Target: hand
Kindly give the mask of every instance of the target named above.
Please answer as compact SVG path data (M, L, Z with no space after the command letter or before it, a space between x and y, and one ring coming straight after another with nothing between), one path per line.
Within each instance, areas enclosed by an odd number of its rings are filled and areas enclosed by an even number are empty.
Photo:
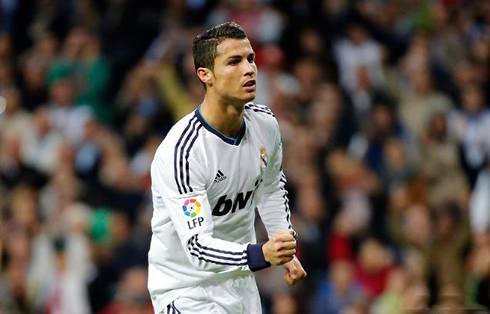
M284 230L278 230L262 247L263 255L264 253L265 260L273 265L282 265L292 260L296 251L296 242L290 231Z
M300 262L296 256L294 256L294 258L289 262L284 264L283 267L288 271L284 274L284 278L287 283L290 287L294 285L306 277L307 277L307 274Z

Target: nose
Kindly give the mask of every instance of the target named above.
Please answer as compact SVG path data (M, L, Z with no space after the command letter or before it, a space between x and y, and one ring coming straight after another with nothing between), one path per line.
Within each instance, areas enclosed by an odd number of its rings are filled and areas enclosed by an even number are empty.
M254 76L256 72L256 67L255 69L254 65L247 61L246 60L245 71L245 76Z

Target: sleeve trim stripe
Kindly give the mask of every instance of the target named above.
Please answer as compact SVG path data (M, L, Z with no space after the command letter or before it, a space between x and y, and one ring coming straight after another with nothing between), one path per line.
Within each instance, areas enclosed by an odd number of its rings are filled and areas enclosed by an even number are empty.
M194 119L193 117L192 119L190 119L186 127L182 133L175 147L174 154L174 176L178 189L179 193L182 194L182 191L181 186L178 179L177 160L178 154L178 150L183 138L185 138L184 137L189 129Z
M253 107L259 109L266 110L272 112L272 111L269 107L265 105L261 105L256 103L248 103L244 106L249 107Z
M245 250L241 251L243 252L231 251L226 251L213 248L204 246L199 243L198 239L198 235L194 235L189 239L188 243L190 243L194 242L198 247L202 249L219 253L232 255L239 256L246 255L247 251Z
M193 123L190 133L188 133L183 145L179 148L179 153L180 157L179 162L179 171L180 178L184 193L191 192L192 192L192 190L189 186L190 192L186 187L186 185L184 179L184 171L185 173L183 166L184 152L186 145L187 145L190 138L193 134L195 131L197 123L196 119Z
M190 245L190 250L191 254L193 252L198 254L201 255L216 259L218 260L233 261L237 262L246 261L246 255L243 257L239 258L225 257L212 254L206 252L196 247L195 245L196 244L191 242Z
M190 133L188 133L183 145L180 148L179 155L180 153L179 167L180 173L180 177L184 193L191 192L193 192L193 190L190 186L186 186L186 182L184 180L184 169L183 165L184 153L185 148L188 143L191 136L193 136L196 131L196 125L200 122L196 119L193 123L192 128ZM189 176L189 173L187 173L187 176ZM189 181L189 178L187 178L187 181ZM199 133L197 132L196 136Z
M186 157L185 155L186 165L186 173L187 171L186 180L187 186L188 186L190 190L189 192L192 192L193 190L191 186L190 185L190 172L189 167L190 169L189 162L189 157L190 151L198 137L200 129L201 127L202 129L202 125L199 125L197 128L196 133L193 139L189 145L186 151Z
M172 314L181 314L181 313L175 306L174 301L168 305L167 308L167 314L171 314L170 312L171 309L173 312Z
M178 190L180 194L188 193L194 191L190 185L190 179L189 162L188 160L191 149L199 135L199 131L202 125L196 126L200 123L196 116L189 120L188 124L184 130L177 143L175 147L174 156L174 175ZM184 169L184 152L186 152L185 159L186 161ZM182 141L184 143L181 145ZM191 141L191 137L193 137Z
M286 214L286 220L288 224L288 229L292 230L294 234L293 235L296 239L297 235L296 232L293 230L290 219L290 215L289 200L287 196L288 193L286 189L282 186L280 189L284 192L283 195L284 203ZM281 172L281 177L280 181L285 184L286 184L287 180L285 175L284 172Z
M188 244L189 253L199 259L204 261L222 265L227 265L240 266L247 265L248 262L246 250L244 252L246 253L240 258L235 258L219 256L212 254L206 252L201 250L194 245L196 244L191 241L197 241L197 237L195 235L189 239ZM235 263L227 262L228 261L235 261ZM202 257L206 256L210 258Z
M200 256L192 252L190 254L196 257L200 260L217 264L221 265L238 266L243 266L247 265L247 262L239 263L231 263L219 262L207 259Z
M271 110L257 107L250 105L246 105L245 108L251 110L255 112L259 112L267 114L272 116L275 117Z
M213 248L204 246L199 243L198 238L199 237L195 236L195 241L198 246L203 249L213 251L219 253L234 255L241 255L246 254L246 250L241 251L243 252L230 251L226 251Z

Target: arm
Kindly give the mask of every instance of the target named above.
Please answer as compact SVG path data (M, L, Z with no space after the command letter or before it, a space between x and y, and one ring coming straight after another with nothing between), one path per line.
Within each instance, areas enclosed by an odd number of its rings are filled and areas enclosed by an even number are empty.
M263 175L263 181L260 187L260 198L257 204L259 214L267 230L269 238L278 230L288 230L296 239L297 235L293 229L291 223L291 215L289 205L288 193L285 187L287 181L282 169L282 148L279 127L275 121L275 130L274 149L268 160L268 164Z
M274 144L275 149L270 159L265 172L260 201L258 204L258 210L262 220L267 230L270 240L278 234L289 234L296 240L297 234L293 229L291 223L291 215L289 207L289 201L287 195L287 191L285 188L286 178L282 170L282 146L280 138L280 131L277 122L275 124L276 136ZM287 270L283 277L289 286L293 286L307 276L306 272L303 268L298 258L295 255L292 260L282 265ZM268 246L266 242L264 249Z

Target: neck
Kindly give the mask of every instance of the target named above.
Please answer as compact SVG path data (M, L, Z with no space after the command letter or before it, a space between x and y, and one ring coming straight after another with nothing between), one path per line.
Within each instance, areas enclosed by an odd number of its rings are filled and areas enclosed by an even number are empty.
M201 114L207 123L224 135L231 138L235 138L238 134L243 123L243 116L244 104L230 103L226 103L223 101L219 101L212 99L209 94L207 94L201 106L200 111Z

